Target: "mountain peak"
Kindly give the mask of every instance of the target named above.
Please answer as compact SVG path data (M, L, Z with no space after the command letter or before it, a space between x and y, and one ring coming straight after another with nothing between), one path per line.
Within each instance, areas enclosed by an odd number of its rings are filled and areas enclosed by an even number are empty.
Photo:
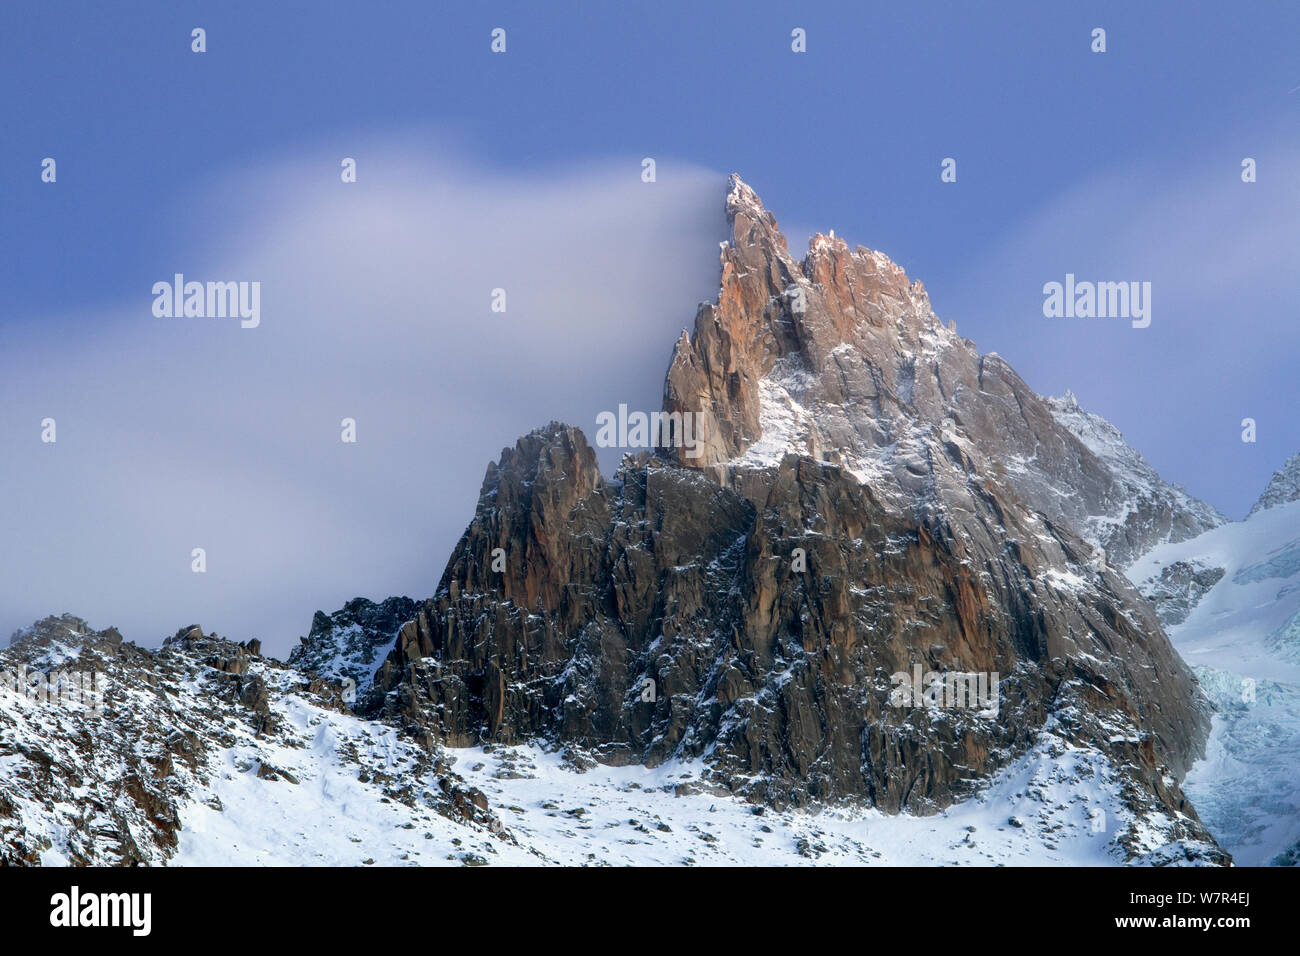
M1282 468L1275 472L1261 495L1248 514L1248 518L1261 511L1300 499L1300 452L1287 459Z
M736 480L733 472L773 466L790 453L837 465L872 487L910 502L923 512L939 501L969 512L968 478L993 479L1042 512L1062 517L1120 568L1157 542L1186 539L1225 520L1218 512L1163 482L1107 421L1083 412L1072 394L1052 401L1035 394L1007 363L940 324L923 287L885 254L847 244L832 232L814 235L801 262L790 255L775 218L752 189L734 173L729 179L726 206L734 238L722 248L719 298L700 307L692 334L679 339L666 377L664 411L695 414L703 451L692 457L670 451L682 466L709 471L725 486Z
M756 205L761 209L763 204L753 189L744 182L738 173L733 172L728 176L727 199L728 210L730 211L733 205Z
M727 219L732 228L732 244L778 247L782 254L786 248L786 240L780 231L774 215L766 210L758 194L740 178L738 174L732 173L729 177L725 205Z

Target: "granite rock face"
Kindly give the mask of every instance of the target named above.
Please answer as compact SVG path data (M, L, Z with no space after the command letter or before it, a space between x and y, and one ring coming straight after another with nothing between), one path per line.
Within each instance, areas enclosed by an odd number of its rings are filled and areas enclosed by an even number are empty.
M967 793L971 772L990 773L1026 747L1051 713L1066 713L1090 743L1122 735L1125 760L1158 784L1160 762L1182 771L1204 732L1205 714L1189 675L1170 650L1150 612L1112 572L1092 573L1096 583L1077 590L1069 575L1084 573L1088 546L1064 530L1019 525L1009 561L1001 531L968 539L894 515L866 487L836 467L790 455L778 467L746 475L742 492L722 487L696 472L651 459L628 460L615 482L604 482L581 432L555 424L525 437L486 477L478 511L433 598L407 627L377 676L372 706L411 726L428 728L450 746L551 736L614 763L712 755L718 780L752 797L781 803L863 796L886 810L935 810ZM890 704L891 675L919 666L927 671L1001 674L996 717L970 709L933 713ZM504 570L492 572L493 552L499 548ZM1162 683L1182 694L1165 700Z
M1123 473L1062 422L1076 411L1036 396L1008 365L937 323L922 287L884 257L819 235L801 264L790 257L774 220L749 188L733 177L726 201L734 239L723 248L720 298L701 307L693 333L678 340L665 383L665 413L696 415L701 446L626 457L616 477L606 480L582 432L555 422L524 437L487 469L476 512L431 597L400 633L362 708L454 747L542 739L603 762L656 764L674 758L702 758L712 784L776 806L852 799L890 811L934 812L970 794L979 782L1031 747L1044 728L1103 754L1126 775L1130 806L1174 820L1175 836L1222 858L1176 784L1204 747L1209 707L1149 606L1111 565L1101 542L1124 558L1153 540L1189 533L1222 517L1146 473ZM941 682L997 673L993 706L927 706L895 696L900 675L938 675Z

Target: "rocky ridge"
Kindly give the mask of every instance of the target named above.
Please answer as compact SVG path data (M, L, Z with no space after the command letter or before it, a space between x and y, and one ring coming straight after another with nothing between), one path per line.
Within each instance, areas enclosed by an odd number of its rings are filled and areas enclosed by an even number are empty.
M9 647L0 652L0 672L9 678L0 695L0 865L158 865L176 858L189 825L199 814L224 815L221 793L244 782L255 787L293 788L309 795L327 769L325 761L300 761L328 734L329 771L353 778L359 802L399 807L410 825L456 827L466 840L491 846L510 837L489 814L484 796L461 781L435 753L348 715L339 683L306 675L261 655L257 641L237 643L186 626L154 652L124 641L116 629L94 630L85 621L68 614L46 619L15 634ZM85 693L73 676L93 674L97 694ZM52 695L47 689L51 673L64 679ZM217 856L234 848L215 845L204 850ZM233 832L243 832L253 821L243 819Z
M402 626L416 615L419 604L408 597L390 597L379 603L359 597L346 603L343 608L331 614L318 610L314 615L309 632L290 653L287 663L305 673L318 672L340 681L350 681L351 695L364 694L370 687L374 674L392 649Z

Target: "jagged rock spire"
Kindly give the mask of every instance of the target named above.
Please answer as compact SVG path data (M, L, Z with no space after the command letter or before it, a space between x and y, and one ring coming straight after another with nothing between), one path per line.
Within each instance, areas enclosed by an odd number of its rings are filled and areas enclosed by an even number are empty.
M1113 433L1119 445L1102 447L1092 440L1100 422L1070 400L1055 405L1033 392L1005 361L941 325L924 290L884 253L849 245L832 234L813 236L802 262L791 257L776 220L753 189L733 173L728 181L725 205L734 238L722 248L718 300L700 306L692 333L679 338L665 379L665 411L700 415L705 454L691 458L672 448L667 453L684 466L706 470L728 485L738 469L771 466L788 452L839 464L886 494L895 494L923 510L935 505L970 510L962 499L969 476L995 480L1036 509L1062 518L1121 567L1157 542L1186 539L1227 519L1164 481ZM945 486L956 496L945 502Z

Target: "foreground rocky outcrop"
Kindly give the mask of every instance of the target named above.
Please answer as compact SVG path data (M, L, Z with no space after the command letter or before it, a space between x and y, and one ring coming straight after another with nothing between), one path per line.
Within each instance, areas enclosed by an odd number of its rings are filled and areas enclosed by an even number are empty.
M257 641L238 643L186 626L155 651L125 641L115 628L99 630L68 614L46 619L17 633L0 656L0 865L64 864L106 866L163 864L177 856L186 817L198 811L224 814L219 785L232 777L251 781L251 786L309 788L324 770L363 780L356 799L403 807L414 821L434 815L486 832L492 825L483 796L451 773L438 754L410 742L372 749L365 742L385 731L344 715L347 706L338 682L312 677L262 656ZM337 713L342 724L357 724L351 737L341 733L332 739L327 761L310 761L307 770L287 770L287 755L313 752L323 715ZM220 861L226 848L213 846L205 854ZM253 826L249 818L230 827L237 834ZM299 724L287 717L298 708L305 717Z
M1150 608L1109 564L1159 540L1190 534L1222 517L1148 474L1119 474L1057 417L1077 410L1036 397L1008 366L937 323L922 288L881 255L818 236L802 264L790 258L774 221L748 187L734 178L726 201L734 238L723 250L722 292L677 344L665 386L665 411L700 416L703 454L678 447L631 459L607 482L582 432L554 423L523 438L487 469L476 513L430 599L403 628L363 707L453 747L540 738L609 764L702 758L715 785L776 805L859 799L888 811L931 812L959 800L1032 745L1045 726L1101 752L1124 774L1131 807L1174 819L1176 831L1208 859L1222 859L1176 783L1202 750L1210 709ZM897 673L999 674L997 708L901 706L891 696Z

